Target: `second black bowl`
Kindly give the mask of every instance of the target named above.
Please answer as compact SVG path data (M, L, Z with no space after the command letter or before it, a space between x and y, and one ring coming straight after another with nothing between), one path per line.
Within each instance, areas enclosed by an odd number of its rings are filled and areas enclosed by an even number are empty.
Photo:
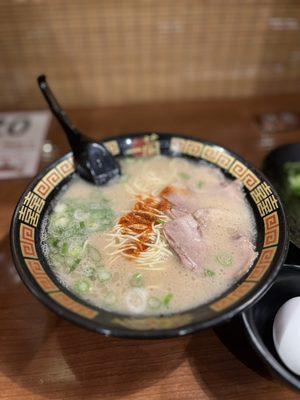
M284 265L279 275L270 290L254 306L242 313L243 320L252 345L264 361L277 376L292 387L300 391L300 376L296 375L285 366L279 357L274 346L272 330L275 316L280 307L289 299L295 297L300 296L300 266L290 265Z

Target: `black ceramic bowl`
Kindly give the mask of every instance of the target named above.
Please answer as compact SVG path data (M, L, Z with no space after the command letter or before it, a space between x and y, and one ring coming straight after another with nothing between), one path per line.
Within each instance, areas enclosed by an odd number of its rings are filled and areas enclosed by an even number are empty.
M230 289L209 303L187 311L163 317L133 317L106 311L95 307L78 298L61 285L54 275L41 250L41 224L45 213L51 209L51 202L69 181L74 172L74 167L71 153L65 155L44 170L34 179L20 199L15 211L11 228L11 245L16 268L27 287L47 306L63 317L80 325L106 335L140 338L161 338L182 335L198 330L208 328L229 319L257 300L269 287L277 275L285 257L288 244L286 221L281 202L273 187L260 172L236 154L215 144L179 135L145 133L141 134L127 135L102 141L116 157L128 156L135 157L163 154L172 157L184 157L196 161L203 160L220 168L228 178L240 180L243 184L247 198L253 210L257 228L257 238L256 247L258 256L250 270Z
M300 390L300 377L289 370L281 361L274 347L272 330L275 316L280 307L289 299L300 295L300 266L290 265L284 265L274 284L268 292L252 307L242 313L242 318L252 345L264 361L276 375L295 389Z
M299 222L297 216L298 214L295 215L295 211L291 205L290 198L285 191L284 165L289 162L300 162L300 143L291 143L293 144L288 144L277 147L268 154L263 163L263 170L278 192L282 199L285 207L290 228L290 239L291 243L288 255L287 262L294 264L300 264L300 237ZM298 208L300 205L300 200L297 200Z
M282 145L273 150L268 154L263 163L263 170L268 176L272 182L280 184L280 180L282 177L283 167L285 163L290 162L300 162L300 143L292 143L290 144Z

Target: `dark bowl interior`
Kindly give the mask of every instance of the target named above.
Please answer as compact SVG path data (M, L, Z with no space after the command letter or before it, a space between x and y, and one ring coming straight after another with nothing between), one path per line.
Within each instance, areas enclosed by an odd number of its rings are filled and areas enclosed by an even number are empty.
M272 332L274 319L277 312L282 305L289 299L300 295L300 266L290 265L284 265L280 273L272 286L266 294L254 305L242 313L243 320L251 342L258 353L276 375L295 389L300 390L300 377L293 373L284 365L277 354L274 346Z
M130 134L104 140L104 145L117 157L128 156L132 157L149 156L161 154L171 157L184 157L196 162L203 161L216 166L230 179L238 179L243 185L247 199L253 211L257 228L256 248L258 256L250 270L235 284L217 298L196 308L168 316L150 317L122 315L95 307L82 300L62 286L56 278L41 249L42 227L43 216L52 210L53 201L74 174L72 154L66 154L39 174L28 187L20 199L15 211L11 228L11 245L16 268L27 287L48 307L65 318L80 325L106 335L140 338L161 338L187 334L196 330L209 328L230 319L262 296L276 277L285 258L288 245L288 238L286 220L281 201L273 187L261 172L233 152L212 143L184 136L168 134L141 133L143 134Z
M274 184L280 179L283 165L287 162L295 162L300 161L300 143L293 143L278 147L273 150L268 154L263 163L263 171L267 174Z

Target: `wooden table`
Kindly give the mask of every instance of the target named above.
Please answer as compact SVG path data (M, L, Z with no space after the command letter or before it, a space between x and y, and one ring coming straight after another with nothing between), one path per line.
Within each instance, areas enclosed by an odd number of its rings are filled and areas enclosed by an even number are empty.
M239 337L232 332L227 333L227 339L234 338L234 348L243 355L239 360L225 347L213 330L169 340L142 341L107 338L80 328L60 318L48 310L28 292L15 271L11 257L8 233L11 218L16 202L29 180L0 181L0 399L15 399L19 400L36 399L173 399L296 399L300 396L266 375L255 355ZM258 166L269 149L281 143L300 140L299 131L263 136L256 127L253 116L258 113L270 111L300 110L300 96L282 96L238 101L216 101L112 107L90 110L73 110L70 114L83 131L98 138L123 132L142 131L182 132L217 142L234 150ZM58 125L53 121L49 137L57 147L54 157L58 157L68 148ZM253 370L247 366L251 361L255 366Z

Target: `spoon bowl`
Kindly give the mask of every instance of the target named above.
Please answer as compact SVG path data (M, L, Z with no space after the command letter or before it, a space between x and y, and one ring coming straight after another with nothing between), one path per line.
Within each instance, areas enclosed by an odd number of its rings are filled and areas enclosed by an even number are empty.
M92 141L78 130L68 117L66 113L61 107L56 99L47 82L45 74L38 77L38 85L46 100L53 114L56 118L66 134L68 141L73 152L74 161L76 169L80 176L87 181L96 185L103 185L121 174L121 169L119 163L107 149L101 143Z

